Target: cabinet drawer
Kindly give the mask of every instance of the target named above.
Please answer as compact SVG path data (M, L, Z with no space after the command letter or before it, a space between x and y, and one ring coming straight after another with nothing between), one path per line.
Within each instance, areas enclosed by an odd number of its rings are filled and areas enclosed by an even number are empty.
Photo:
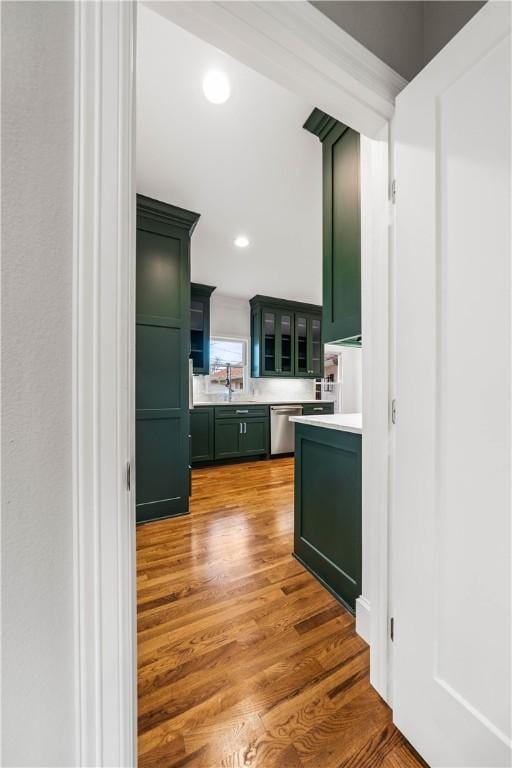
M311 415L332 414L334 413L334 402L320 403L316 404L303 404L303 415L307 416Z
M253 406L239 405L231 405L227 406L219 406L215 407L215 419L234 418L243 420L243 419L255 417L267 417L269 412L268 406L264 405Z

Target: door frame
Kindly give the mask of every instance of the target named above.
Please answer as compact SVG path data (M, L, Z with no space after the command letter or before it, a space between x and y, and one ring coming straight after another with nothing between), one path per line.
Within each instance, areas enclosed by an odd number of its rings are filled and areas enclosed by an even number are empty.
M73 354L75 630L76 765L136 766L135 488L127 479L127 469L134 467L135 401L135 95L136 3L123 0L99 0L95 3L75 2L75 212L73 318ZM371 681L387 700L388 604L387 474L389 438L388 401L388 276L387 127L394 110L394 99L407 82L308 3L247 2L243 3L155 3L155 10L312 103L379 142L375 157L375 199L380 207L377 215L368 218L369 234L363 241L363 367L367 381L363 395L363 518L373 536L363 542L363 559L376 565L368 571L362 603L358 608L358 629L371 643ZM368 262L371 244L378 244L379 260Z
M75 2L75 57L73 309L73 476L75 651L75 737L77 766L136 766L136 679L135 526L135 492L130 476L134 462L135 408L135 166L135 2Z

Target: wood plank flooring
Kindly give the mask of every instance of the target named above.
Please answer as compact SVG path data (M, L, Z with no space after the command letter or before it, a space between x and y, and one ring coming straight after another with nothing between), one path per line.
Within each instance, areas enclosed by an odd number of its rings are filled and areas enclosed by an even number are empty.
M148 524L137 529L138 614L139 768L342 768L416 768L424 765L392 724L390 711L368 682L369 654L367 645L355 634L353 617L291 556L293 545L293 459L286 458L194 470L191 515Z

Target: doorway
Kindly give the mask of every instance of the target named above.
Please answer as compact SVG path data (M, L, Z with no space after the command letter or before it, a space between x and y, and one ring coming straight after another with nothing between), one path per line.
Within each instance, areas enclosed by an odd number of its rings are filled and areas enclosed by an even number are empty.
M76 409L81 419L77 439L77 476L80 480L77 502L77 546L81 554L78 574L80 651L81 753L83 762L101 763L105 754L113 764L132 764L134 752L133 703L133 634L125 630L133 624L133 477L134 437L129 414L133 413L134 338L131 330L134 313L134 251L133 100L134 6L112 3L104 7L90 4L81 7L77 17L79 47L77 75L79 143L81 162L77 193L81 222L76 253L77 290L81 298L76 321L78 344ZM213 43L222 43L214 35L237 24L236 41L246 40L246 51L239 56L283 85L317 100L321 107L343 118L368 135L376 135L392 112L394 96L404 83L383 69L369 85L364 49L350 52L354 66L348 83L341 68L334 76L324 52L324 37L310 17L311 8L297 4L296 52L289 50L292 8L274 8L270 27L266 9L258 9L253 20L229 18L222 26L203 19L200 25L209 27ZM97 488L101 503L94 507L93 526L85 488ZM102 711L110 726L98 734L92 712ZM120 671L107 694L98 681L109 678L113 669ZM112 623L90 622L91 600L95 607L92 614L111 616ZM90 273L91 242L97 244L96 272ZM112 413L113 419L87 420L85 413ZM198 14L199 7L173 5L175 12ZM372 642L372 674L380 667L376 644ZM360 82L366 96L363 101L353 96L355 82ZM263 53L266 43L260 38L265 27L265 40L274 39L274 49ZM108 168L102 166L101 158L106 151L112 162ZM316 53L301 44L307 34ZM98 182L113 193L98 195ZM378 313L373 313L371 323L380 328ZM100 93L117 95L106 102L100 98ZM105 562L100 581L96 576L100 562ZM96 344L92 349L89 344L93 325ZM243 3L235 12L244 15L248 9ZM342 51L346 41L342 34L337 44ZM297 55L301 62L300 77L296 76ZM112 360L116 360L116 377L112 378ZM283 56L292 66L283 71ZM108 372L98 363L109 360ZM379 615L378 596L373 606ZM387 138L378 145L387 148ZM110 291L98 291L107 284ZM212 7L202 9L209 15Z
M369 654L365 641L356 635L353 617L291 557L293 460L275 459L268 461L193 469L190 517L152 523L139 529L139 719L141 760L152 762L168 747L170 760L191 759L197 750L199 759L223 762L237 760L238 751L254 741L255 760L269 760L267 748L279 759L298 759L295 731L277 742L275 733L284 710L273 721L267 713L280 705L279 694L292 699L298 718L310 705L313 692L320 692L326 707L310 735L315 745L302 748L302 759L323 759L333 743L322 744L318 738L324 719L337 716L342 707L365 706L374 714L376 731L386 731L390 750L408 749L392 729L389 712L368 682ZM176 175L157 174L153 169L177 168L177 162L145 127L146 146L139 151L140 192L152 198L160 194L164 201L204 213L209 205L197 203L189 176L186 196L181 197ZM221 365L225 349L214 359L214 375L202 374L200 407L212 408L216 435L225 434L223 450L217 453L225 461L239 453L248 427L265 418L250 415L233 426L219 412L227 366ZM386 206L387 166L379 166L380 175L371 164L386 153L386 141L377 142L381 155L367 138L363 138L365 243L372 241L372 261L378 234L371 235L369 212L378 204ZM216 304L221 293L219 272L194 273L194 234L191 241L192 279L212 290L211 339L232 341L240 328L220 324ZM159 71L172 72L172 55L159 59L158 44L139 38L139 50L150 50L151 76L158 84ZM139 19L163 39L168 22L151 9L140 8ZM205 114L201 122L184 112L177 103L180 120L201 128L208 136L210 153L219 154ZM161 100L152 101L139 89L139 107L154 129ZM177 27L168 28L174 42L166 48L176 54L181 36L187 37L187 49L199 43ZM298 281L292 270L279 269L279 259L273 259L274 280L284 276L288 285ZM295 130L302 140L313 141L300 128L314 104L309 103L296 118ZM306 662L312 652L332 656L333 667ZM275 650L293 645L296 658L289 668ZM347 755L367 748L367 742L345 737ZM227 265L234 274L241 259L251 259L250 237L248 246ZM247 328L246 347L250 342L249 306L239 312L240 325ZM261 114L273 114L274 144L278 130L276 113L259 97ZM252 698L265 686L266 702L249 707L247 681ZM360 411L362 366L352 383ZM283 320L290 336L292 315L279 311L267 315ZM357 607L362 609L369 640L368 597ZM281 383L290 389L289 380L270 379L273 393ZM321 166L320 145L310 143L315 150L319 179ZM346 350L347 370L350 356L361 358L361 349ZM279 373L279 362L270 362L264 373ZM321 277L321 258L308 283ZM217 264L212 239L208 267ZM236 718L236 739L230 739L231 718ZM312 323L308 315L298 315L306 330ZM328 695L337 685L343 685L343 696ZM230 617L229 628L220 618L224 609ZM372 331L366 317L365 322L371 351ZM241 371L237 379L245 384L248 371ZM244 355L242 368L254 368ZM186 159L190 152L183 146L179 155ZM226 184L219 178L217 198ZM215 106L215 117L219 122L222 108ZM239 393L230 385L235 404ZM305 365L305 374L311 374L312 363ZM169 105L175 90L168 88ZM258 381L259 395L266 381ZM320 218L316 226L320 245ZM348 379L344 394L351 394ZM245 273L253 267L245 260ZM374 271L366 271L367 284ZM264 288L264 293L274 295L274 290ZM369 567L365 574L369 590ZM230 296L232 309L237 297ZM188 70L184 63L175 69ZM284 288L274 289L279 296Z

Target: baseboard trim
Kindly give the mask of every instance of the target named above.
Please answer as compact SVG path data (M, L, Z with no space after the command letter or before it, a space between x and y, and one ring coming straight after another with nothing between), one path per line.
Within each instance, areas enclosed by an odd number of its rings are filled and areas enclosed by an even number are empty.
M363 595L356 600L356 632L361 637L370 645L370 603Z

